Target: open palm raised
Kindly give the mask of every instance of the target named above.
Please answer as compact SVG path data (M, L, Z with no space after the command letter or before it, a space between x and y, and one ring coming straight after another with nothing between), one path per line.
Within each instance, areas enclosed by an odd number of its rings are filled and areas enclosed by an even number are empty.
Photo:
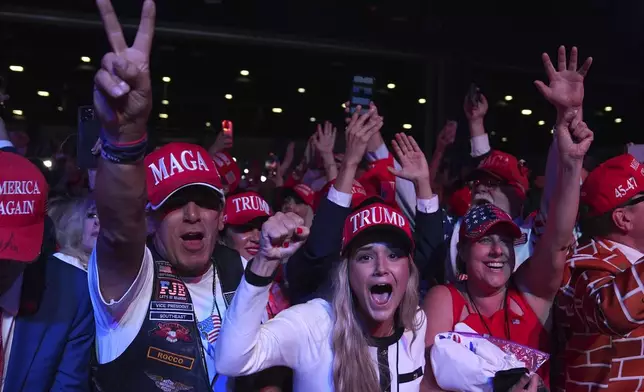
M560 46L558 50L558 66L556 71L547 53L542 53L542 58L545 70L549 80L549 84L547 85L540 81L534 81L535 85L543 96L560 111L570 108L576 108L581 107L584 96L584 79L588 72L592 63L592 57L587 58L579 70L578 67L578 51L576 47L571 48L570 57L567 65L566 62L566 50L564 46Z
M145 0L143 7L140 23L134 43L131 47L127 45L120 25L110 0L97 0L97 4L112 51L104 56L101 63L101 67L95 76L94 103L97 114L103 125L105 134L114 143L125 143L138 140L145 135L147 122L152 106L152 96L149 66L150 51L154 33L155 17L155 4L153 0Z
M429 169L425 155L419 147L413 137L407 135L403 133L398 133L392 142L392 146L401 166L400 170L389 168L390 172L399 177L415 182L425 179L429 179Z

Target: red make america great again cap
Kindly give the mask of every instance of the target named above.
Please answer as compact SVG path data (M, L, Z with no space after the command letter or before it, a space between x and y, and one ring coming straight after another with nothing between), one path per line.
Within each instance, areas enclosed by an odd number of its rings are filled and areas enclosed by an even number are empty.
M174 194L180 190L189 186L201 186L212 189L224 201L224 195L221 180L214 163L207 151L203 148L197 145L186 143L170 143L145 156L147 192L150 206L153 210L157 209Z
M17 154L0 151L0 202L0 260L9 260L21 262L30 262L35 261L41 251L44 231L44 224L48 191L48 185L41 171L28 160Z

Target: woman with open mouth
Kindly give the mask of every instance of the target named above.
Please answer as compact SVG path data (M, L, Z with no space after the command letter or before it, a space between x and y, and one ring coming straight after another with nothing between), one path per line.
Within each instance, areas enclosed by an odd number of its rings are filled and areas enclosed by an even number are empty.
M312 391L375 392L389 390L393 392L419 391L424 365L426 317L418 305L418 272L411 257L414 247L409 223L402 213L378 199L369 199L351 213L344 223L341 259L333 272L333 288L329 299L317 299L286 309L264 325L259 322L268 299L270 281L281 260L290 256L308 237L309 231L302 218L292 213L278 213L263 224L259 252L249 264L223 325L216 350L216 365L218 373L234 376L247 375L272 366L288 366L294 370L293 391Z
M547 210L547 217L541 212L541 220L546 222L545 229L536 243L533 255L515 271L514 242L523 240L521 230L507 213L492 204L476 205L467 212L463 219L457 251L456 272L458 282L431 288L422 307L429 316L426 337L427 348L429 353L437 334L449 331L472 332L515 342L547 353L551 353L550 336L552 325L552 307L561 283L568 251L574 243L573 230L576 220L579 203L582 160L592 140L592 133L575 110L570 109L559 117L555 133L559 156L559 166L551 203ZM456 363L428 360L423 387L423 392L440 390L440 376L449 376ZM530 390L536 390L540 377L548 387L550 363L546 362L536 371L539 377L525 378L520 382L530 381ZM522 390L524 385L516 385L513 390Z

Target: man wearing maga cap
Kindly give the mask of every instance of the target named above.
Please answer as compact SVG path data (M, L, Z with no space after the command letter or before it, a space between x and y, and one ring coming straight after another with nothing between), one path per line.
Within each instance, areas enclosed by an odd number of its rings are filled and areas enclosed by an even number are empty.
M98 367L94 376L98 389L106 391L223 391L228 389L228 380L216 374L213 355L222 319L243 271L238 253L222 246L232 258L223 260L215 251L223 221L224 200L221 181L212 158L204 148L188 143L171 143L156 150L143 159L147 148L146 127L152 103L149 58L155 20L155 3L151 0L144 1L140 25L133 46L127 46L110 0L96 0L113 51L103 56L102 67L95 76L94 106L101 123L102 150L96 178L96 203L102 223L95 250L90 259L88 269L90 293L96 317ZM146 210L149 211L152 235L146 243Z
M562 362L566 367L562 388L570 392L591 390L612 391L641 390L644 380L641 356L644 345L644 287L641 282L644 275L644 203L644 166L628 153L608 160L591 172L582 186L581 193L580 225L584 236L574 253L569 256L564 273L563 285L560 290L557 301L559 313L555 320L568 327L563 330L566 339L565 354Z
M59 390L72 391L89 391L90 357L94 334L92 311L88 295L85 273L74 267L51 256L55 247L55 236L52 223L46 215L48 188L47 182L38 168L26 159L14 152L12 145L0 129L0 222L0 354L0 391L10 392L19 391L31 392Z

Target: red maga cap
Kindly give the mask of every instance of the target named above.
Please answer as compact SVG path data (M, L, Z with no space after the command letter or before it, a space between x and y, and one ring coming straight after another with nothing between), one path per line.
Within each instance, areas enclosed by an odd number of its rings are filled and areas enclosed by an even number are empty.
M37 167L28 160L17 154L0 151L0 213L0 260L9 260L21 262L34 262L39 255L42 247L48 190L48 186L44 176Z
M644 192L644 166L636 158L629 154L625 154L612 158L604 162L590 173L584 182L581 189L581 202L589 208L588 213L591 216L597 216L605 213L625 203L638 194Z
M158 209L167 200L178 191L189 186L202 186L215 191L220 198L224 200L221 180L214 163L207 151L198 145L186 143L168 143L145 157L147 190L150 207L154 210Z
M269 218L272 214L271 209L267 201L262 198L257 192L245 192L230 196L226 199L226 203L224 219L224 224L235 225L246 225L255 220L261 218L265 220Z
M510 154L496 150L493 150L479 165L477 169L472 174L475 176L477 172L485 172L493 175L505 181L511 185L516 189L520 196L525 197L529 188L528 170L522 163L518 161L516 157Z
M384 242L391 238L391 234L398 234L412 250L414 246L412 233L410 225L406 217L398 210L393 207L379 202L366 205L351 213L345 221L342 244L343 253L356 238L369 232L382 231L382 237Z
M357 180L353 180L351 192L352 193L351 206L352 208L356 208L363 202L368 198L372 196L378 196L377 194L373 194L369 195L366 190L364 186L359 182ZM322 199L327 196L330 188L335 182L335 180L332 180L325 185L321 190L316 193L315 200L314 208L316 211Z

